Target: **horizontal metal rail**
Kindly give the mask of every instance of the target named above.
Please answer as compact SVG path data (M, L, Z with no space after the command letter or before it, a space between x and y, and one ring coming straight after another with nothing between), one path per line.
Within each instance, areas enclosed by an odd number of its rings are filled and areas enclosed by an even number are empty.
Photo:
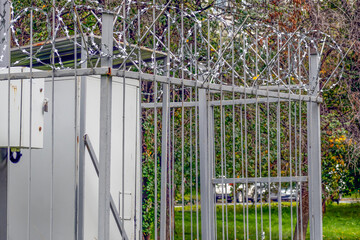
M186 87L197 87L212 90L222 90L223 92L236 93L241 93L249 95L254 95L273 98L277 98L297 101L322 103L323 99L321 97L315 96L303 95L280 92L276 92L268 90L263 90L249 87L215 84L211 83L185 79L163 76L151 74L119 70L114 70L110 68L87 68L85 69L64 69L51 71L27 72L4 74L0 74L0 81L9 80L7 79L13 80L17 79L38 78L61 77L74 76L76 73L76 76L103 75L108 75L136 79L142 79L142 81L154 81L154 77L158 83L167 83L179 85L183 85Z
M170 108L179 108L183 106L186 107L193 107L198 106L198 102L171 102L169 105ZM162 102L159 102L155 103L142 103L141 106L143 108L155 108L156 105L156 108L161 108L163 107L163 103Z
M281 91L283 90L288 91L289 89L294 90L299 89L303 89L304 86L300 85L273 85L269 86L263 85L265 86L259 86L258 88L261 90L266 90L275 91L279 90Z
M309 177L305 176L298 176L296 177L263 177L243 178L223 178L212 179L212 183L214 184L218 184L225 183L223 184L236 183L279 183L279 182L283 183L287 183L294 182L292 183L301 182L307 182Z
M218 106L222 105L223 106L242 105L246 104L265 103L269 102L272 103L277 103L278 101L283 102L287 101L286 102L290 101L288 99L268 98L253 98L249 99L237 99L233 100L213 101L209 101L209 105L212 106ZM198 106L198 102L183 102L185 103L179 102L171 102L170 104L170 108L179 108L183 106L186 107L194 107ZM162 108L163 106L162 102L158 102L156 103L150 102L152 103L142 103L141 106L143 108L156 108Z
M221 106L219 105L225 106L229 105L231 106L235 104L235 105L239 105L260 103L268 103L282 102L286 101L286 102L290 101L288 99L278 98L250 98L248 99L239 99L231 100L213 101L209 101L209 105L212 106Z
M110 197L110 208L115 220L117 226L123 239L128 240L127 234L123 228L122 221L120 218L114 201L112 195ZM87 134L84 136L84 140L86 148L87 148L91 159L95 170L98 177L99 175L99 171L98 160L95 153L90 140Z

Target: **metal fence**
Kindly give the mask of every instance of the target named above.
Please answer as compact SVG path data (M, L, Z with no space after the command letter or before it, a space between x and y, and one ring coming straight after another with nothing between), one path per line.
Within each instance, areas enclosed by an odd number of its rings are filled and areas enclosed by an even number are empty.
M334 82L330 80L337 71L343 53L330 36L320 32L297 29L293 32L284 32L269 25L252 20L244 11L225 4L195 11L178 1L151 2L129 1L58 1L46 4L1 0L0 4L1 20L0 34L1 38L0 107L2 114L0 123L2 156L1 170L0 239L235 239L305 239L308 224L311 239L322 239L320 116L321 92ZM320 71L323 51L333 49L339 56L339 63L326 63L334 66L334 72L326 76Z

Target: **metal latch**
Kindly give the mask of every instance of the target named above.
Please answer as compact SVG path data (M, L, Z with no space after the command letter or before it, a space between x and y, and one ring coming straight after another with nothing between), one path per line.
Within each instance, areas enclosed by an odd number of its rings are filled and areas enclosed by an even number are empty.
M48 112L48 105L49 101L48 98L44 98L43 105L43 113L46 112Z

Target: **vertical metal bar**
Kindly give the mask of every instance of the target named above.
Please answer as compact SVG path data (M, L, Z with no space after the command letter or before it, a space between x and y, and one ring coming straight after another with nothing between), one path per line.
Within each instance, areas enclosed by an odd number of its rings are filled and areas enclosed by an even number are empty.
M225 228L224 203L224 195L226 190L226 186L224 183L224 177L226 177L224 171L224 130L223 126L225 125L223 121L224 118L222 102L223 96L222 87L222 83L220 86L220 143L221 171L221 199L222 219L222 239L224 240L225 238ZM216 155L214 155L214 158L216 158Z
M140 45L141 31L140 32L141 26L141 20L140 9L138 9L138 14L137 19L138 21L137 26L138 30L137 35L137 41L139 69L139 110L138 114L139 122L140 140L139 138L140 147L139 145L140 151L139 157L140 161L139 163L140 165L140 171L139 169L140 175L140 185L139 183L140 189L140 198L139 196L140 201L139 222L139 239L142 239L142 224L143 220L142 215L142 204L143 194L142 196L143 191L142 186L143 186L142 161L142 142L143 136L141 128L142 120L141 122L142 114L142 109L141 105L142 101L142 78L140 73L142 72L142 66L141 49ZM135 220L135 226L137 221L138 220ZM135 210L136 212L136 207Z
M173 125L172 126L172 121L174 112L170 109L169 110L170 115L169 118L169 136L168 155L168 184L168 204L169 224L168 233L169 239L172 239L172 232L173 220L172 215L173 217L172 202L172 187L173 189L172 182L172 177L173 179L172 172L172 155L171 153L173 152L172 143L172 134L171 130ZM169 93L170 95L170 85L169 87ZM170 100L170 96L169 95L169 100Z
M193 123L192 125L193 120L192 119L193 109L192 107L189 109L190 113L190 141L189 139L190 147L190 181L189 179L190 187L190 210L191 234L191 240L193 239L193 184L192 180L193 176L193 138L192 129ZM191 78L192 80L193 68L192 70L193 61L190 62L190 68ZM192 88L190 88L190 93L189 91L190 97L190 102L192 102L193 98L192 92ZM192 44L190 47L190 51L192 54Z
M136 127L135 146L136 144L135 153L135 160L134 169L135 173L134 180L135 178L134 197L134 206L135 206L133 210L134 211L134 215L133 225L134 227L133 232L134 240L138 239L137 238L138 214L138 206L142 206L141 202L138 202L138 189L141 185L140 184L141 181L138 181L139 177L141 180L142 176L143 175L139 175L139 166L141 166L142 152L142 144L141 123L141 115L142 111L141 104L141 87L142 83L141 78L139 78L139 82L137 95L138 99L137 98L136 104L138 104L136 107L137 112L136 121ZM139 72L141 72L141 68L139 67ZM140 66L140 62L139 61L139 66ZM138 45L135 47L139 47ZM140 236L139 239L141 239Z
M262 177L262 160L261 137L261 115L260 117L261 112L261 108L259 105L259 109L258 122L259 122L258 129L258 145L259 157L258 155L259 163L259 176ZM264 239L265 237L264 229L264 225L263 206L263 193L264 183L261 183L260 186L260 203L261 229L261 239Z
M55 52L56 48L55 43L56 36L55 27L56 16L55 15L56 10L55 7L55 0L53 0L52 3L52 42L51 40L52 48L51 54L52 74L52 80L51 84L52 86L51 90L52 92L51 97L52 95L51 103L52 107L51 116L51 167L50 200L50 226L49 239L52 240L53 238L53 200L54 194L53 190L54 186L54 173L55 151L55 78L54 74L55 70Z
M78 232L79 228L78 224L79 214L79 178L80 168L79 164L80 160L80 149L83 142L80 138L81 138L80 133L80 108L81 94L80 96L81 87L79 86L81 83L78 78L77 73L78 62L77 53L77 26L75 16L75 0L72 0L72 14L74 18L73 25L74 23L74 67L75 71L74 78L74 89L75 103L74 112L75 118L74 116L75 127L74 131L75 137L75 165L74 169L75 175L75 214L75 239L77 239L79 234Z
M170 108L170 113L171 115L169 121L169 137L168 156L169 160L168 163L168 177L169 175L168 182L168 204L169 224L169 239L171 240L172 238L172 228L173 224L172 215L173 211L172 210L172 187L173 189L172 182L172 177L173 179L172 172L172 155L171 153L173 152L172 143L172 132L171 130L173 126L172 121L174 112Z
M101 79L100 108L100 135L99 182L99 191L98 236L98 240L108 240L109 238L110 205L110 175L111 153L111 111L112 89L112 77L109 75L102 75ZM112 60L111 58L113 46L113 14L103 13L102 18L102 52L107 55L101 59L101 63L102 67L107 67L110 69L112 66Z
M243 179L245 175L244 169L244 136L243 131L244 127L243 122L243 107L241 104L240 109L240 114L239 112L240 118L240 133L241 139L240 143L241 153L241 175ZM239 192L239 202L243 203L242 204L243 226L243 234L244 240L247 239L246 236L246 217L245 206L244 201L245 203L244 192L244 186L245 185L241 184L241 195ZM240 198L241 196L241 200Z
M207 136L211 139L211 143L208 138L205 144L207 144L207 148L208 154L206 159L208 164L207 171L207 182L203 184L208 184L207 193L208 191L207 201L209 214L208 225L209 229L208 233L209 239L215 239L217 232L217 224L213 224L216 218L216 211L214 208L214 204L216 208L216 204L214 202L214 192L213 194L214 189L211 183L209 183L215 167L213 166L215 161L214 150L215 152L214 143L214 137L213 110L209 111L209 105L206 112ZM207 43L208 41L207 50L207 70L210 71L211 67L211 62L210 29L210 16L208 13L207 20ZM204 123L200 119L201 113L199 105L199 126ZM207 96L207 92L205 92L203 98L203 102L208 100ZM200 128L199 131L199 139L200 145L202 142L200 133ZM201 174L201 155L200 157L200 176ZM200 91L198 91L199 95L199 103L200 101ZM202 189L201 185L202 183L200 178L200 188ZM201 146L200 148L200 156L201 154ZM206 237L202 236L204 239Z
M281 144L281 127L280 122L281 112L280 99L278 99L277 106L277 177L280 177L280 181L278 184L278 219L279 239L281 240L282 238L282 215L281 194ZM281 40L279 35L277 38L278 57L277 66L277 74L280 79L280 42ZM280 93L280 88L278 88L278 93Z
M258 167L259 169L258 163L259 159L258 152L258 140L259 142L258 135L258 111L259 107L258 106L258 101L256 100L255 107L255 160L255 171L254 173L256 178L258 177ZM258 183L257 180L255 180L254 184L254 188L255 190L253 202L254 202L255 210L255 239L258 239L258 208L258 186L257 188ZM257 90L256 92L256 98L257 100L258 99L257 94Z
M168 229L169 233L168 233L170 240L172 236L172 216L173 210L172 212L171 195L172 190L171 181L171 168L172 170L171 163L171 154L170 154L173 149L171 148L170 117L170 109L169 107L168 122L168 137L169 135L168 144L168 174L169 177L167 182L168 186L167 188L168 193L167 198L168 207L169 211L168 210L169 218L169 227ZM170 75L171 61L170 55L171 39L171 25L170 14L169 12L167 17L168 29L167 42L168 50L168 55L166 61L165 60L166 66L166 70L167 76L169 79ZM170 101L170 80L168 79L168 101Z
M243 173L243 178L244 176L246 180L245 187L245 191L246 207L246 214L245 212L246 218L246 239L249 239L249 212L248 185L248 152L247 125L247 105L246 101L247 97L247 94L244 90L244 98L245 102L244 107L244 154L244 162L243 169L245 166L245 173ZM245 52L246 46L246 36L244 36L243 39L243 59L244 83L246 84L247 77L246 62L246 50ZM245 232L244 230L244 234L245 236ZM244 192L243 195L244 197Z
M236 161L235 156L236 156L235 151L235 143L236 139L235 134L236 130L235 129L235 116L236 118L235 111L235 90L234 92L235 84L235 79L234 72L235 74L234 63L235 62L234 55L234 41L232 41L231 46L231 72L232 88L233 86L232 93L232 97L233 101L232 108L232 154L233 162L232 160L233 170L233 180L234 178L233 187L233 209L234 233L234 239L238 239L236 237L237 232L236 227L236 201L237 203L236 196L236 185L235 181L236 175L236 170L235 165ZM234 16L232 16L232 28L231 30L233 34L234 32Z
M214 120L214 107L210 107L208 103L208 112L207 110L208 115L207 120L208 118L208 138L209 140L207 142L208 146L208 150L210 154L208 156L209 167L208 170L209 182L215 175L215 158L216 160L215 153L215 139L214 135L215 131ZM210 231L211 239L217 239L217 224L214 223L215 219L217 219L216 212L215 196L215 190L214 186L210 181L209 186L209 190L210 188L209 194L208 201L210 213L209 213L211 217L209 219L210 227Z
M220 80L220 125L221 131L220 129L221 145L221 177L222 181L221 186L222 200L221 205L222 203L222 236L224 240L226 235L228 235L228 217L227 190L227 184L224 184L224 180L227 176L226 171L226 146L225 133L226 135L225 123L224 114L225 116L224 110L225 112L224 107L222 103L224 97L223 88L222 76L221 75L219 76ZM221 24L219 24L219 31L220 35L219 44L219 56L223 55L222 50L222 36L223 28ZM225 197L225 202L226 208L224 208L224 195ZM220 71L222 71L221 69L220 67Z
M281 114L280 103L280 99L278 99L277 108L277 134L277 176L278 178L279 176L280 180L278 184L278 190L277 194L278 200L278 221L279 239L281 240L282 238L282 214L281 195L281 185L282 187L281 181L281 145L280 147L281 142L281 138L280 127L281 129L280 120Z
M247 103L245 103L244 106L244 135L245 135L244 139L244 143L245 151L244 149L245 155L245 179L246 177L245 189L246 209L246 224L247 228L246 231L247 235L247 239L251 238L250 237L249 226L249 197L248 178L248 142L247 123ZM244 97L245 101L247 99L247 95L245 91Z
M168 138L169 132L169 118L168 120L169 114L169 83L165 83L161 85L163 89L162 116L162 137L161 142L162 140L161 153L161 194L160 217L160 240L166 240L166 224L167 216L166 212L167 208L167 180L168 158L168 148L169 142ZM166 59L165 63L167 67L168 58ZM167 75L169 78L169 73L167 70Z
M83 240L84 236L84 200L85 178L85 144L84 140L86 120L86 100L87 86L86 77L82 75L81 79L80 94L80 134L79 132L80 138L79 154L78 185L79 189L78 190L78 208L77 229L77 240ZM82 37L81 52L81 68L87 68L87 53L85 45L87 40L87 36Z
M269 178L268 185L268 197L269 225L269 240L271 240L271 234L272 230L271 225L271 183L270 179L271 175L270 153L270 111L269 92L269 83L271 79L270 70L268 70L267 73L267 80L268 80L266 84L267 88L267 107L266 105L267 111L266 109L267 121L267 157L268 177ZM268 66L269 60L268 39L269 38L266 38L266 63Z
M10 148L10 146L8 148L1 151L0 160L0 217L0 239L8 240L8 176L8 163ZM4 25L0 29L0 40L5 39L1 44L0 49L4 50L3 55L3 59L0 63L0 67L7 67L10 73L10 45L9 47L10 39L10 33L9 29L10 23L10 6L9 1L5 0L0 0L0 12L5 13L4 16L5 20L1 23ZM8 145L10 145L10 94L9 95L10 87L10 80L8 80Z
M127 63L123 64L123 72L124 70L122 85L122 95L123 93L122 100L122 105L123 103L122 110L122 155L121 159L122 165L121 170L122 168L121 179L122 177L121 184L122 182L121 191L122 191L121 200L122 225L123 229L125 228L124 224L125 224L125 175L125 153L126 149L125 147L126 125L126 81L125 74L126 68L126 64ZM123 35L123 46L126 52L126 31L125 33L126 27L126 20L125 22L126 16L126 0L123 3ZM112 63L111 66L112 68Z
M290 212L291 220L290 218L291 226L290 230L291 234L291 240L293 240L293 233L292 235L293 229L293 202L292 183L293 185L292 178L293 174L292 173L292 129L292 122L291 118L292 110L291 100L289 96L289 107L288 113L289 127L288 126L289 132L289 160L290 180ZM288 47L288 63L289 71L291 71L291 59L290 44ZM290 91L291 78L289 75L288 80L289 90L289 94L290 96L291 89Z
M255 178L257 178L258 174L258 124L258 97L258 93L256 89L256 93L255 114L255 162ZM254 186L255 190L254 199L253 201L255 206L255 236L256 240L258 239L258 216L257 205L257 201L258 195L257 197L258 192L257 185L257 181L255 181ZM257 80L258 68L258 29L256 29L255 36L255 53L256 51L255 60L255 82L257 85L258 78Z
M202 239L213 239L212 236L211 231L213 231L213 226L210 226L210 219L214 216L211 214L213 210L210 207L209 201L212 201L210 191L211 193L210 178L210 168L208 142L208 114L207 97L207 93L206 89L198 89L199 103L199 126L200 160L200 180L201 202L201 225Z
M195 106L195 174L196 178L195 182L196 200L196 239L200 239L199 226L199 201L198 176L198 126L198 108L199 107ZM195 56L197 56L197 25L195 25L194 28L194 39L195 43L194 44ZM195 101L198 101L198 81L196 81L195 86ZM196 57L195 64L195 74L198 75L198 64L197 59Z
M214 116L215 108L214 106L209 106L208 109L208 141L209 161L211 165L210 170L209 176L215 176L216 174L216 162L217 158L216 151L216 145L214 136L218 134L215 130ZM216 195L212 195L213 199L209 198L209 203L210 208L214 210L213 219L217 219L218 215L217 214L216 188L212 184L210 194L214 194ZM218 229L222 229L218 227L216 223L215 228L215 234L214 238L216 239L220 238L220 234L218 234ZM214 94L211 94L209 90L208 92L209 94L208 99L214 101L215 99ZM212 208L212 202L214 206Z
M29 100L30 104L29 135L29 158L28 179L28 225L27 234L28 239L30 239L30 229L31 209L31 184L32 178L31 180L32 159L32 108L33 100L32 95L33 91L33 81L32 77L33 67L33 9L31 9L30 12L30 98ZM23 91L23 85L20 90ZM23 97L22 94L24 93L21 93L21 98ZM20 147L21 145L21 139L20 141ZM20 122L20 127L22 127L21 124ZM21 115L22 113L22 108L21 110ZM22 121L22 119L19 120Z
M320 105L315 102L309 102L307 105L307 110L308 140L309 185L309 205L310 215L309 213L310 221L310 239L315 240L322 240L322 199L321 176L321 149L320 126ZM319 90L318 77L319 56L315 50L312 50L310 54L309 84L310 88L309 94L315 96L316 96Z
M158 239L158 185L157 181L158 173L158 168L157 145L158 141L157 136L158 127L157 118L158 118L157 109L158 85L156 77L157 73L156 51L156 35L155 37L156 29L156 25L154 22L153 27L153 52L152 61L154 69L153 71L154 73L154 101L155 105L154 112L154 167L155 179L154 177L155 183L155 189L154 212L154 223L155 239ZM153 9L152 14L153 12L152 17L153 21L156 21L155 10L155 0L153 0L152 9Z
M298 143L299 151L299 158L298 160L299 164L298 168L299 170L299 176L302 176L302 102L300 98L299 105L299 145ZM300 228L301 231L300 232L301 240L305 240L303 238L303 213L302 208L303 204L302 197L302 182L299 182L299 188L300 198L299 196L300 201L299 206L300 204L300 221L297 223ZM301 45L301 42L299 42L298 45L299 52L298 53L298 61L301 62L301 53L300 49ZM301 65L299 65L298 72L299 79L301 79ZM301 95L302 94L302 90L300 89L299 91L299 95Z
M295 102L294 107L294 153L295 171L295 176L299 176L298 167L298 154L297 143L298 139L297 120L297 106L298 102ZM296 198L296 202L295 200L296 206L296 225L295 225L297 228L296 232L296 236L294 236L296 240L299 240L299 230L298 226L296 226L299 222L299 182L296 182L296 188L295 186L296 192L295 196Z
M181 100L182 104L181 111L181 194L182 202L181 200L182 206L182 236L183 240L185 239L185 219L184 198L185 190L184 163L184 117L185 114L184 109L184 93L185 95L184 88L184 84L182 81L181 94Z
M302 102L300 99L299 104L299 145L298 143L299 149L299 176L302 176ZM301 240L305 240L303 238L304 235L303 230L302 224L303 226L303 213L302 209L303 205L302 196L302 184L301 182L299 183L300 187L299 191L300 193L300 224L299 224L301 231ZM299 94L301 94L301 88L299 91Z
M262 177L262 169L261 144L261 115L260 117L261 112L261 108L258 103L258 99L257 97L256 103L257 107L256 108L257 118L256 120L258 123L256 127L257 130L258 148L256 151L258 151L258 160L259 176ZM263 183L260 183L260 198L259 196L260 202L260 209L261 235L261 239L265 238L264 234L263 219L263 203L262 199L263 189ZM258 40L259 42L258 35L258 29L256 29L256 81L259 81L258 76ZM256 201L257 199L259 197L256 197ZM258 94L256 91L256 95ZM258 192L257 190L256 193Z
M175 129L175 109L173 109L172 124L172 151L171 162L172 170L171 168L172 175L171 184L172 188L171 195L171 212L173 215L170 217L175 220L175 212L174 214L175 207ZM175 222L173 222L171 228L172 239L176 238L175 237ZM175 99L175 95L173 91L173 99Z
M205 236L204 233L203 227L202 228L202 238L207 239L211 235L209 231L211 230L210 225L210 218L216 217L216 210L214 215L209 212L213 210L210 203L214 201L211 198L212 186L209 186L208 183L211 173L210 167L206 167L202 170L202 164L207 164L207 166L211 166L213 163L212 155L213 155L212 147L214 144L214 142L209 143L210 135L214 133L209 128L211 120L209 116L213 117L213 108L211 113L209 113L209 107L205 105L208 98L208 93L211 91L205 92L198 90L199 103L199 132L200 166L200 187L201 195L202 197L204 187L205 191L206 200L203 201L201 197L201 214L202 226L203 226L203 221L205 219L202 215L206 210L207 215L207 219L205 221L207 231ZM210 17L208 13L207 18L207 44L207 71L210 71L211 67L210 34ZM205 135L207 138L202 139L201 131L206 131ZM204 76L202 76L202 82L204 82L206 78L207 74ZM206 156L202 151L202 146L206 151ZM207 109L202 112L200 109L207 107ZM202 180L202 175L204 175L203 178L205 180ZM204 212L203 209L203 202L204 204ZM201 145L205 144L206 147ZM206 129L202 129L203 126ZM215 230L216 234L217 232L216 228ZM215 156L214 159L215 162Z
M181 168L182 166L181 173L181 184L182 204L182 239L184 240L185 239L185 235L184 210L184 193L185 189L184 182L184 134L184 82L183 84L184 76L184 59L185 61L184 54L184 4L182 0L181 5L181 56L181 75L182 85L181 90L182 88L181 99L182 104L181 111Z

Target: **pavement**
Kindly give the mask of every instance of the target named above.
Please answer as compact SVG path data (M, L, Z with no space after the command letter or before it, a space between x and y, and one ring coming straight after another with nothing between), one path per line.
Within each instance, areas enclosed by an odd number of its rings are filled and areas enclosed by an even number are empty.
M340 199L340 203L360 203L360 199L356 199L346 198L342 198L344 199Z

